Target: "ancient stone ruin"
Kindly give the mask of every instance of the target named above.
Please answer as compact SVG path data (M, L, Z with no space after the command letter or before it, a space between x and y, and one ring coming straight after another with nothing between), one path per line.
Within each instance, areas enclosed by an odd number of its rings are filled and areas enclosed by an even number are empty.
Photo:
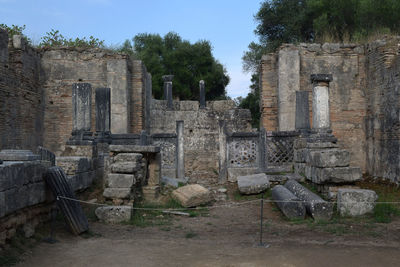
M320 193L330 199L337 199L340 213L356 215L370 211L371 207L357 205L364 200L376 201L375 193L354 188L353 182L361 180L363 172L398 182L399 172L398 104L397 97L399 62L397 40L378 41L364 46L331 44L306 44L282 46L277 53L263 56L261 68L261 103L262 119L260 130L252 129L250 111L236 107L234 101L206 101L206 83L199 81L200 101L182 101L173 98L173 75L164 75L164 99L154 99L152 95L152 78L141 61L132 59L128 56L99 49L63 48L31 48L21 35L9 39L6 31L0 30L0 223L0 244L11 238L18 228L22 228L26 236L32 236L36 225L50 218L51 211L55 209L55 200L42 178L50 166L59 165L65 172L69 186L76 192L84 191L94 183L100 184L103 198L114 206L100 208L95 213L105 221L113 223L130 218L132 204L140 198L153 203L159 201L162 191L188 183L173 194L188 207L211 202L213 197L211 190L227 182L236 183L244 194L258 193L274 185L271 196L276 200L294 200L277 204L288 217L303 218L307 212L314 218L330 219L333 206L315 194L304 189L297 181L308 180L316 185ZM349 198L355 205L349 206Z

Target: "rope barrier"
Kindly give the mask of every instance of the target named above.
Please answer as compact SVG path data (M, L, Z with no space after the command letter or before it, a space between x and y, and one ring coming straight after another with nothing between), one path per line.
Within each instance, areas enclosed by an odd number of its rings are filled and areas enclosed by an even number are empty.
M198 210L211 209L215 208L228 207L232 207L237 206L246 205L251 203L260 202L261 199L257 199L253 200L245 201L241 202L233 203L203 207L178 208L155 208L129 207L134 210L165 211L165 210L170 211ZM57 196L56 200L64 199L91 205L104 206L114 206L109 204L99 203L95 203L67 197L61 196ZM400 201L381 202L363 201L355 201L351 202L342 202L340 203L353 204L365 203L374 204L400 204ZM307 201L285 200L279 200L263 199L263 202L272 203L304 203ZM334 204L338 202L334 201L325 201L322 203L332 203ZM314 203L318 203L320 201L314 201Z

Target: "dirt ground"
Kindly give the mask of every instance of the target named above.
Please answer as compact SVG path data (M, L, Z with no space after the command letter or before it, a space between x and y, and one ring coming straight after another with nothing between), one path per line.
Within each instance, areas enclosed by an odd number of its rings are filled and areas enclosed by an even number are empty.
M260 203L256 201L240 205L235 200L213 204L218 205L222 203L234 205L209 209L207 216L187 217L173 216L169 224L149 227L139 227L131 225L108 225L97 222L90 222L90 235L76 237L68 233L60 222L55 236L59 242L55 244L41 243L32 250L24 254L23 261L17 266L184 266L400 266L400 219L387 224L370 223L360 220L337 220L333 223L315 223L311 219L303 221L286 221L273 204L268 203L264 205L263 241L269 244L268 248L258 246L260 242Z

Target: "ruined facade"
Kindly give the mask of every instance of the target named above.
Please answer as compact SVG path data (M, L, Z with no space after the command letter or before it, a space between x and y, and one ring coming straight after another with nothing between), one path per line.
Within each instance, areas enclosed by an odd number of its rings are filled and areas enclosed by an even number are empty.
M310 80L310 74L321 73L332 74L333 78L329 89L331 127L338 140L339 145L350 151L351 165L360 166L363 172L378 177L383 177L395 182L399 181L399 148L400 142L398 134L399 115L398 90L400 83L398 75L399 71L399 38L389 38L364 45L342 44L315 44L283 45L277 52L263 56L261 64L261 83L260 106L262 114L261 125L268 130L294 130L296 100L295 91L311 91L312 87ZM311 92L309 98L310 119L312 116Z

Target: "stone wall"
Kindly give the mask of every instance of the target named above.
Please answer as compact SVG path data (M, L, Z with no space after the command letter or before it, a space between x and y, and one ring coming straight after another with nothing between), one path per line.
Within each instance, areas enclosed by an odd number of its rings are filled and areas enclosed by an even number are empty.
M173 110L168 110L166 100L153 100L151 104L150 123L150 134L156 134L161 133L172 134L176 133L176 121L184 121L184 146L185 168L185 176L190 177L192 182L207 184L218 182L219 158L219 121L224 120L228 132L248 132L252 130L250 122L251 118L249 110L237 109L233 101L208 101L206 109L199 109L199 101L173 101ZM170 176L174 176L173 171L167 174L163 168L163 175Z
M366 128L367 144L366 148L367 154L367 172L374 176L387 178L397 183L400 182L400 101L399 93L400 85L400 64L399 49L400 37L376 41L366 46L366 70L367 78L366 89L367 105Z
M295 106L295 91L313 91L309 75L319 73L328 73L333 75L333 80L330 85L330 107L331 127L341 146L351 152L351 165L360 166L365 173L366 169L366 153L365 123L364 119L366 115L365 79L365 58L363 46L340 44L301 44L297 46L291 45L283 45L277 53L270 54L263 56L261 64L261 109L262 113L261 120L261 125L269 131L282 130L294 130ZM312 118L312 92L309 96L310 118ZM288 83L288 79L293 82Z
M128 56L99 49L58 48L42 51L42 64L45 75L44 85L46 106L45 115L45 130L44 139L45 146L59 155L64 148L63 146L70 136L72 129L72 84L78 82L92 83L92 132L95 128L95 87L111 87L111 131L116 134L123 133L138 133L144 128L143 115L145 111L144 98L144 90L148 75L142 61L131 60Z
M14 36L14 40L9 40L7 33L0 29L0 149L11 148L22 148L36 150L36 147L43 144L43 124L44 108L43 91L41 84L43 73L40 67L40 55L26 43L24 39L19 36Z

